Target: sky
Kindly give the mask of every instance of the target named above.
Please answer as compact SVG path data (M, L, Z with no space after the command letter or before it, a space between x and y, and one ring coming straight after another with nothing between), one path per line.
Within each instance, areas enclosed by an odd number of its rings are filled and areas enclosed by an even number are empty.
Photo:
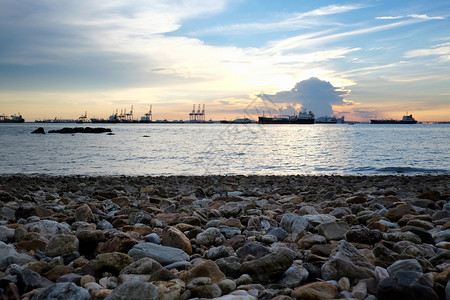
M22 114L26 121L48 118L77 118L87 111L88 117L107 117L117 110L129 110L133 104L135 119L144 115L152 104L154 119L187 119L193 105L206 104L206 117L216 120L249 117L256 119L266 109L268 113L298 112L302 108L313 111L317 117L325 115L345 116L346 120L367 121L371 118L401 118L407 111L420 121L450 121L450 2L446 0L427 1L371 0L364 1L236 0L98 0L0 0L0 114Z

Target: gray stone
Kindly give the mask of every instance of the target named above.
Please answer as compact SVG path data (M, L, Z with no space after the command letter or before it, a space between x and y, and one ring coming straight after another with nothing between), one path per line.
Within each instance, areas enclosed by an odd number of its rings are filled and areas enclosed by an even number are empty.
M225 242L226 239L222 234L218 228L211 227L200 233L196 236L196 244L199 245L209 246L216 245L220 245Z
M71 282L65 282L63 283L58 283L48 286L37 293L32 297L32 300L45 300L49 299L60 300L90 300L91 298L89 292L85 289L76 285Z
M37 232L44 235L51 236L58 234L62 234L71 232L71 227L66 223L60 223L55 221L49 220L42 220L37 222L31 223L24 225L24 229L28 231L29 232Z
M242 213L242 209L241 205L240 205L235 202L228 202L223 205L218 209L222 214L224 216L228 218L231 217L239 217Z
M18 285L21 293L26 293L37 288L47 287L55 283L42 276L36 272L20 266L16 264L11 264L6 271L6 275L17 275Z
M229 277L235 278L241 275L240 270L242 261L238 257L232 256L228 257L222 258L216 260L215 262L222 272Z
M266 234L275 236L276 238L277 236L278 241L282 241L288 237L288 234L283 228L279 227L273 227L269 229Z
M436 232L433 236L435 243L437 243L445 241L450 242L450 228L447 229L442 231Z
M272 244L278 242L278 240L276 236L268 234L261 236L261 242L267 244Z
M79 242L78 238L74 235L68 234L59 234L50 238L45 250L46 255L52 257L60 256L69 254L76 251L79 251Z
M361 254L358 251L353 245L344 240L343 239L336 247L331 254L329 259L321 268L323 280L338 280L343 277L347 277L352 282L356 282L360 279L375 277L374 271L375 267Z
M113 225L109 222L108 221L103 219L104 220L99 221L97 224L97 228L103 230L112 229L113 227Z
M328 223L323 223L317 226L318 232L320 234L324 236L328 241L333 240L340 240L345 238L345 236L349 229L349 227L347 223L343 222L335 223L337 222L330 222Z
M395 277L397 272L402 271L409 271L418 272L422 273L423 271L421 266L419 262L415 259L403 259L405 260L401 260L397 261L391 265L387 268L389 275Z
M162 268L162 266L160 263L153 259L148 257L144 257L127 266L119 272L122 274L147 274L151 275L152 274L156 271Z
M303 283L306 282L309 276L309 273L304 267L300 266L291 266L282 276L281 280L277 282L286 287L293 288L299 286Z
M13 241L14 239L14 234L15 230L7 227L5 226L0 226L0 241L3 242L7 243L9 241Z
M257 259L247 262L243 262L241 269L242 273L246 273L251 275L254 281L262 284L271 282L273 280L280 277L292 264L294 259L294 255L292 251L286 248L280 248L275 251L267 255Z
M337 219L333 216L325 214L309 214L303 216L308 222L314 226L314 227L324 223L329 223L337 221L335 220Z
M140 300L144 299L149 300L153 300L151 299L158 300L158 288L154 285L150 283L146 282L134 281L128 281L116 287L104 300Z
M144 238L145 241L148 242L156 244L161 244L161 238L157 235L159 234L153 233L146 235Z
M285 231L292 234L291 238L294 242L296 240L299 234L305 232L310 226L310 225L307 219L302 216L290 213L285 213L287 214L284 214L281 220L280 225Z
M213 247L208 250L207 257L208 259L215 260L221 258L232 256L234 255L228 248L222 245L222 246L217 247Z
M236 235L240 235L241 234L241 230L240 229L236 227L224 226L219 226L218 228L221 234L222 234L228 239Z
M222 292L222 294L227 294L235 290L236 288L236 284L233 280L227 279L226 279L219 282L218 285L220 288Z
M163 246L151 243L146 242L135 245L128 253L135 261L145 257L149 257L157 261L164 266L175 262L182 261L189 261L190 257L183 250L176 248Z

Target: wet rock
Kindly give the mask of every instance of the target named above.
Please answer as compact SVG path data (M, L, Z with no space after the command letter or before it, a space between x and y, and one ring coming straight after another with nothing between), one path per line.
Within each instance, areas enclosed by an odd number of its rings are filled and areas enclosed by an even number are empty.
M377 295L378 299L395 300L420 300L424 299L437 300L438 298L436 294L423 278L421 273L409 271L400 271L395 274L395 277L389 277L382 280L377 287Z
M237 256L244 260L246 260L250 257L254 259L256 258L260 258L270 253L270 249L262 244L248 243L240 247L236 252Z
M219 229L211 227L200 233L196 236L196 244L199 245L207 246L211 246L215 245L216 246L220 245L224 243L226 239L222 234Z
M304 267L300 266L290 266L285 272L282 276L281 280L278 283L282 285L282 286L286 286L292 288L299 286L303 283L307 281L309 276L309 273Z
M216 259L232 256L235 254L232 252L226 247L222 245L222 246L210 248L207 254L207 258L213 260L218 260Z
M91 298L89 292L85 289L77 286L71 282L65 283L57 283L49 286L41 290L33 296L32 300L45 300L50 299L59 300L90 300Z
M366 227L364 227L358 226L360 227L351 228L346 234L346 239L348 242L364 244L371 245L373 245L378 242L383 238L383 236L381 232L377 230L371 230Z
M162 245L170 247L178 248L190 255L192 254L192 247L190 242L188 238L179 230L174 227L166 227L163 231L161 237L162 241Z
M190 257L183 250L176 248L163 246L151 243L146 242L135 245L128 253L132 258L136 261L142 258L147 257L151 258L157 261L164 266L175 262L184 261L189 261Z
M209 260L205 260L196 265L192 268L185 272L179 275L180 279L181 279L185 282L189 282L198 277L206 277L210 279L212 284L216 284L225 279L225 275L220 269L215 262Z
M34 134L45 134L45 131L43 127L39 127L30 133Z
M95 221L95 218L89 205L85 204L82 205L76 209L75 214L75 220L77 221L81 221L91 223Z
M36 232L42 234L42 235L53 236L57 234L62 234L71 232L71 230L70 226L66 223L60 223L55 221L49 220L42 220L24 225L24 229L28 231L29 232Z
M327 223L323 223L317 226L318 233L324 236L328 241L333 240L339 240L344 239L347 232L348 232L349 228L348 224L344 222L331 222Z
M118 286L104 299L107 300L142 300L140 299L153 300L151 299L157 300L159 295L158 288L153 284L146 282L134 281L130 281L122 284Z
M338 294L338 290L336 286L330 283L326 282L316 282L308 284L296 288L292 291L291 296L298 299L310 300L327 299L332 299L336 298Z
M353 245L344 240L343 239L336 247L332 253L329 260L321 267L322 278L326 280L338 280L342 277L346 277L351 281L357 281L361 279L374 277L374 271L375 267L361 254L358 251Z
M284 214L281 220L280 225L285 231L292 234L292 239L294 242L297 238L299 234L305 232L309 227L310 229L310 225L307 219L302 216L290 213L285 213L287 214Z
M133 258L126 254L118 252L114 252L110 253L106 253L97 255L93 263L92 267L95 272L100 273L105 271L110 272L117 274L123 269L132 263L133 263Z
M160 263L153 259L148 257L144 257L128 265L123 269L119 272L122 274L148 274L150 275L163 267Z
M216 260L215 262L223 273L227 276L231 277L232 278L236 278L240 276L241 274L240 270L242 262L239 258L234 256L230 256L230 257L221 258Z
M35 289L49 286L53 284L53 282L44 277L37 273L26 268L24 268L16 264L11 264L8 268L5 273L8 275L13 275L17 276L17 286L22 294L31 291Z
M52 237L49 241L46 247L45 252L47 256L54 257L59 256L66 255L79 250L79 242L78 238L74 235L68 234L59 234Z
M260 258L247 262L243 263L241 269L242 273L250 274L255 282L267 283L274 279L280 276L293 264L294 256L291 250L283 248L279 248L273 252Z

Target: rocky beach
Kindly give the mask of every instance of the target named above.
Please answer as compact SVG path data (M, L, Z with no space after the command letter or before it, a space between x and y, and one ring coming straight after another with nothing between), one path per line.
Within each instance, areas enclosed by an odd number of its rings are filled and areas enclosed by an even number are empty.
M214 299L299 299L314 300L327 299L392 300L450 299L450 175L420 176L181 176L159 177L36 177L12 176L0 177L0 299Z

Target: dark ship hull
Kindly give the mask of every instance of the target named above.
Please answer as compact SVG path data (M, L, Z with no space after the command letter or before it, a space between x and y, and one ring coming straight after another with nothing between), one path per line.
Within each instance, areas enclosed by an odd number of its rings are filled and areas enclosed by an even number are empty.
M263 117L259 117L258 119L258 123L261 124L314 124L314 119L310 119L290 118L279 118Z
M373 124L415 124L418 122L415 120L408 121L398 120L370 120L370 123Z

